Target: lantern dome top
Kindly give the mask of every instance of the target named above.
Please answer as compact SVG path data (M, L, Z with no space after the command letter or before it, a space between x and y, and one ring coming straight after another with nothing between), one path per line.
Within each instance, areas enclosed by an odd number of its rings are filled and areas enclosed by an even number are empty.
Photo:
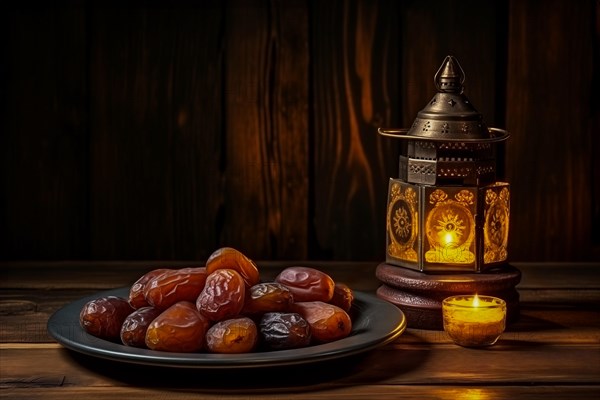
M418 114L410 129L393 129L379 128L379 133L384 136L413 140L449 142L474 142L478 143L491 142L498 142L507 139L509 135L507 131L495 128L489 128L483 121L482 115L477 111L463 92L465 76L464 71L455 57L448 55L444 60L434 77L435 84L438 91L431 100Z

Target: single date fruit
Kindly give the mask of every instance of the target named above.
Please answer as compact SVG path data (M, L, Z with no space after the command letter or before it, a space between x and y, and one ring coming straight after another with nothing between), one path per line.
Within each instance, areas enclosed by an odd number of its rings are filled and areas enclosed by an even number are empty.
M131 286L129 294L129 303L133 308L138 309L142 307L146 307L150 305L146 299L144 292L145 287L148 282L159 275L170 270L170 269L163 268L161 269L155 269L148 272L142 276Z
M210 353L226 353L230 354L239 353L247 353L254 350L258 341L258 331L254 321L246 317L240 317L219 321L209 328L206 334L206 347Z
M310 326L306 320L298 313L273 312L264 314L259 323L259 329L262 345L269 350L279 350L305 347L309 345L311 341L311 333Z
M180 269L167 271L153 278L145 284L144 293L147 302L154 307L163 310L180 301L187 301L194 302L204 287L207 277L207 270L203 267L189 267Z
M295 303L292 307L293 311L298 313L306 319L311 328L311 333L314 341L321 343L331 342L346 337L350 334L352 327L352 322L349 314L339 307L332 304L316 301L310 302L301 302Z
M317 269L308 267L296 266L289 267L280 272L275 279L275 281L289 288L293 295L295 302L314 301L318 301L329 302L333 296L335 283L331 277L325 273Z
M163 312L151 322L147 330L145 340L146 346L152 350L156 350L174 352L194 352L202 349L206 333L210 325L210 321L200 314L193 303L186 301L182 301L174 304Z
M354 293L346 284L342 283L336 283L334 289L334 293L332 299L328 302L342 308L345 312L350 312L354 299Z
M251 316L260 315L267 312L284 311L288 311L294 300L291 291L283 285L275 282L263 282L253 286L247 291L242 314Z
M250 287L260 282L259 271L255 263L241 252L231 247L223 247L213 252L209 257L206 263L206 269L209 274L219 269L232 269L237 271L243 278L247 286Z
M129 314L122 324L120 335L121 340L124 345L143 348L146 347L145 338L148 327L154 319L160 315L161 311L153 307L142 307Z
M128 315L134 311L127 299L115 296L108 296L95 299L90 301L85 304L80 312L80 324L85 331L97 337L109 340L119 339L122 324Z
M208 275L205 285L203 289L197 298L196 302L196 306L199 312L212 321L219 321L239 315L244 305L245 292L246 288L245 283L242 277L236 270L228 269L218 269Z

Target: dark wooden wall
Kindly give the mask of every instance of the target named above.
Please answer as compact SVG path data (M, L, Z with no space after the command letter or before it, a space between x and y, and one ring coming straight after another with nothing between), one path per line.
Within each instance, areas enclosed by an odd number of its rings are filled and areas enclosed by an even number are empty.
M256 259L378 260L384 259L387 180L397 174L398 143L376 135L377 126L409 126L417 113L434 94L433 76L446 54L456 55L467 74L466 93L490 125L509 129L513 135L499 153L501 170L512 186L510 258L514 260L599 260L600 250L600 117L598 96L600 73L600 4L593 0L510 0L310 1L306 0L156 1L105 1L61 0L53 2L3 2L1 15L0 226L0 259L205 259L217 246L234 246Z

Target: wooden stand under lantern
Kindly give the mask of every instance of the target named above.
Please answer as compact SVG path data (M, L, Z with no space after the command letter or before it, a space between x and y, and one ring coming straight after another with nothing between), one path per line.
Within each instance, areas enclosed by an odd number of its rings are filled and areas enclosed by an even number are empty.
M426 274L406 268L380 263L376 270L376 277L384 283L377 289L377 296L398 306L406 314L408 327L437 330L443 330L442 317L442 301L448 297L468 293L474 293L493 296L505 300L507 304L507 324L516 321L519 315L519 294L515 288L521 278L521 272L515 267L508 265L482 273L456 274Z

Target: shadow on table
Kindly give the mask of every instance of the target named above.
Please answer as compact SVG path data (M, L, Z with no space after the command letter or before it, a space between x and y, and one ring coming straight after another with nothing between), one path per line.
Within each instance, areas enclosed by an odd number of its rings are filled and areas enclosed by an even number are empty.
M530 351L534 348L546 346L546 342L540 339L540 334L544 332L551 333L549 332L565 329L565 325L529 314L522 313L517 321L509 326L507 328L497 343L493 346L484 349L491 351Z
M86 369L123 384L151 388L164 388L187 391L211 393L269 393L326 390L349 386L373 384L391 379L416 368L427 358L427 349L396 350L393 343L365 353L334 360L289 366L232 369L214 369L174 368L123 363L92 357L69 350L65 350L69 357Z

